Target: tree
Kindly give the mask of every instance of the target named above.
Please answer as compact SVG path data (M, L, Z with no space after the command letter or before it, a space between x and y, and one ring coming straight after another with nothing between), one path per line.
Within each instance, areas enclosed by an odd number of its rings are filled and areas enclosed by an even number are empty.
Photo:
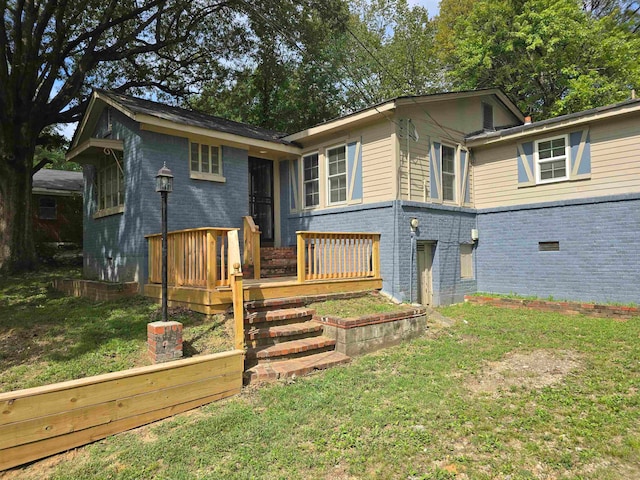
M87 0L83 2L63 0L0 0L3 10L3 21L0 28L0 271L31 268L36 260L30 219L33 160L36 146L47 141L41 134L48 125L77 121L84 110L87 96L92 87L109 87L117 91L141 92L150 87L155 88L158 96L185 94L201 88L203 81L223 75L229 63L244 52L246 41L251 35L246 19L255 9L274 4L292 6L315 6L329 18L331 2L311 0L289 0L254 2L242 0Z
M522 110L541 118L577 111L626 99L638 80L640 72L636 60L640 51L639 39L608 16L596 18L583 10L581 4L574 0L508 0L486 1L477 1L466 19L458 23L459 32L453 41L455 51L449 61L449 79L456 88L469 89L498 86L514 98Z
M255 36L247 44L248 53L235 69L230 69L225 77L213 80L200 94L194 95L190 105L200 110L232 119L281 131L296 131L340 114L340 94L332 61L336 58L330 50L333 36L339 35L347 18L346 4L342 1L326 2L332 14L332 23L328 25L326 15L308 7L294 8L290 5L271 4L267 7L253 10L248 17Z

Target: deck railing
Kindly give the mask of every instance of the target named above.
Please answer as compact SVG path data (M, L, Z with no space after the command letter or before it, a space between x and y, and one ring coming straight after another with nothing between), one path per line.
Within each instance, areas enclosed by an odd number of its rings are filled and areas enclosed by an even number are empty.
M261 270L260 257L260 236L261 232L251 216L245 216L243 219L243 247L244 245L243 253L244 265L253 265L254 279L260 279Z
M207 227L169 232L167 238L167 267L168 285L175 286L214 288L220 286L228 286L234 260L228 258L233 241L228 237L231 232L235 232L235 246L237 250L237 228L211 228ZM161 283L162 261L162 239L161 234L147 235L149 252L149 283Z
M299 282L314 280L348 279L380 277L380 233L327 232L297 231L297 273Z

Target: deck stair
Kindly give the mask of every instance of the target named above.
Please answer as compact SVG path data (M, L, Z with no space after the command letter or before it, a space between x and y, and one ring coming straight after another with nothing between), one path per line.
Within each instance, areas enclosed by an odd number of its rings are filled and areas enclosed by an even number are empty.
M315 370L323 369L350 361L349 357L335 351L335 340L322 335L322 325L312 319L314 311L306 307L302 298L260 300L245 302L245 339L247 347L245 366L245 383L269 381L307 374Z

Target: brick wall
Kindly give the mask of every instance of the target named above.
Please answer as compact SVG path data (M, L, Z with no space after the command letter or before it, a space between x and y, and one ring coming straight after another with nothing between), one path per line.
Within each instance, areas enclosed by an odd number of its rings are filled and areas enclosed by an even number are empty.
M85 277L113 281L136 281L145 282L148 276L148 257L146 235L161 232L161 195L155 192L155 176L165 161L174 176L173 192L168 195L168 231L208 226L219 227L242 227L242 216L248 215L248 151L222 145L224 183L189 179L188 139L139 130L139 125L115 111L113 117L113 137L123 139L125 172L126 194L124 213L96 219L91 218L96 209L95 198L93 190L94 167L85 166L85 196L84 217Z
M434 305L447 304L462 301L465 293L476 292L476 279L460 279L460 243L470 242L471 229L476 227L474 210L412 202L396 201L328 209L286 215L283 243L295 245L295 230L381 232L381 272L383 279L383 290L400 301L416 301L418 297L417 259L412 254L411 231L409 226L410 218L417 217L421 223L416 233L416 241L436 241L435 255L432 268L433 276Z
M640 195L620 196L523 206L519 207L482 210L478 211L478 226L480 239L477 246L478 291L517 294L596 302L637 302L640 298L640 283L638 279L640 264L637 241L640 235ZM559 241L560 251L538 251L538 242Z

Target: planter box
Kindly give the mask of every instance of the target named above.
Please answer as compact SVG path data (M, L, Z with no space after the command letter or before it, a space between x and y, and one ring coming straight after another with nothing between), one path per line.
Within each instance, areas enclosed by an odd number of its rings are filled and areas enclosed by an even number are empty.
M536 299L525 299L467 295L464 302L481 305L488 305L505 308L524 308L542 311L553 312L569 315L573 315L580 314L592 317L624 319L640 316L640 308L628 306L608 305L603 305L590 303L576 302L556 301Z
M95 301L105 301L114 300L120 298L133 296L138 294L138 282L112 283L81 279L57 279L53 281L53 288L69 296L85 297Z
M426 331L426 309L422 307L388 313L368 315L355 318L344 318L329 316L314 316L315 320L323 324L324 335L336 340L336 351L349 356L359 355L371 352L400 343L400 342L421 336Z

